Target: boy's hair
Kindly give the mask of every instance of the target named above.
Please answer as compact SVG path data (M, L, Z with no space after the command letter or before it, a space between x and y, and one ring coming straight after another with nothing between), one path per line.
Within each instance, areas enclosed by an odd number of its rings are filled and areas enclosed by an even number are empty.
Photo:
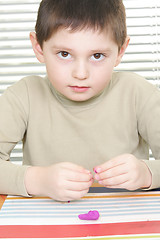
M58 29L63 28L69 28L73 31L85 29L91 29L103 31L106 30L111 30L112 35L113 39L116 43L120 49L125 41L127 35L126 24L126 18L125 9L122 0L42 0L40 4L35 30L36 31L37 39L41 47L43 47L43 42L48 40Z

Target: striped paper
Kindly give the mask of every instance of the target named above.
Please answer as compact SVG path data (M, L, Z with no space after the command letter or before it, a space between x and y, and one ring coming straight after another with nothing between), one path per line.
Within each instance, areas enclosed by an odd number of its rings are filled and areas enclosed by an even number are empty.
M145 239L147 235L147 239L160 239L160 192L156 191L150 192L132 192L110 193L90 193L81 199L73 202L58 202L48 198L35 198L7 197L0 212L0 238L30 238L74 239L136 239ZM100 218L95 221L87 221L78 219L78 215L82 213L86 213L91 210L98 210L100 214Z

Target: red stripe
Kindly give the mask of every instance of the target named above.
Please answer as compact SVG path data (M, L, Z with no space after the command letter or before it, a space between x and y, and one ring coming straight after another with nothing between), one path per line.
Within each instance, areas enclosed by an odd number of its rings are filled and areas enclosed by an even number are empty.
M143 222L138 222L116 223L101 224L69 225L21 225L23 226L19 225L0 226L0 238L62 238L81 237L94 236L92 237L99 236L121 235L134 234L149 234L160 233L160 221L145 221Z
M4 201L7 197L7 195L0 195L0 196Z

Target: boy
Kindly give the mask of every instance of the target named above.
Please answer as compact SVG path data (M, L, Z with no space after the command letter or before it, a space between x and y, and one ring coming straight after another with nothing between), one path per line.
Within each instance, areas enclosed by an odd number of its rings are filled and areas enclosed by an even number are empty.
M119 73L113 72L115 66L119 64L129 42L126 31L125 9L121 0L41 0L36 26L36 33L32 32L30 37L35 54L38 60L46 65L47 77L43 78L36 76L26 77L7 90L0 100L1 117L0 122L0 194L14 194L26 196L39 195L45 195L57 200L64 201L78 199L86 194L95 179L104 186L115 188L125 188L131 190L140 189L152 189L160 186L159 168L160 164L160 129L159 125L160 113L160 92L141 77L131 73ZM14 165L7 161L11 151L19 140L23 140L23 166ZM149 147L151 148L156 161L148 161L149 155ZM90 172L94 169L95 175Z

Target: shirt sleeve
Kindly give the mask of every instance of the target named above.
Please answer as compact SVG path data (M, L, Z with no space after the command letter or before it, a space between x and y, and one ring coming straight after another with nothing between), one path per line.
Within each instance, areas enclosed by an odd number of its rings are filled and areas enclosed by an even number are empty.
M148 144L152 152L153 156L156 160L144 160L150 170L152 174L152 184L149 189L152 189L160 187L160 91L156 88L152 88L152 93L147 95L148 96L147 100L141 109L139 109L138 129L140 134L143 138Z
M27 86L24 81L20 81L20 82L9 88L6 91L0 98L0 194L7 194L28 196L25 188L24 181L24 177L26 170L28 166L22 166L14 164L10 162L10 154L12 150L19 141L23 140L26 132L28 122L29 106L28 101Z

